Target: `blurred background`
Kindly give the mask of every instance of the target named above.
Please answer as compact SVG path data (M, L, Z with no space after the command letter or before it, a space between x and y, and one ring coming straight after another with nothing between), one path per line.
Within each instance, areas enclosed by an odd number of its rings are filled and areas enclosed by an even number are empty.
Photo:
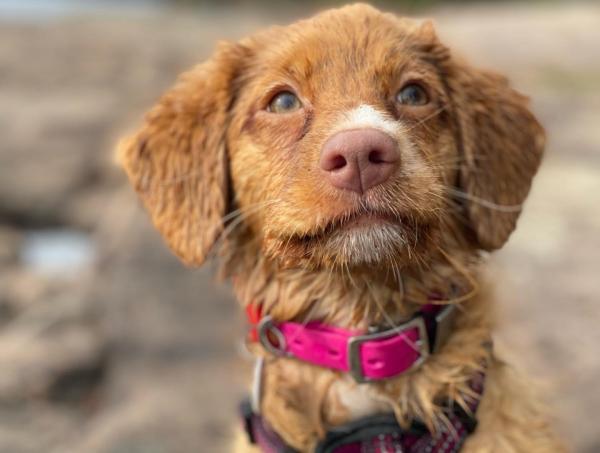
M228 288L214 283L211 270L186 270L165 248L111 157L117 136L138 124L143 113L183 70L209 56L218 39L236 39L268 24L286 23L336 3L319 2L180 1L0 0L0 452L150 453L225 452L248 366L238 349L244 326ZM596 2L452 2L409 0L376 4L386 10L435 19L442 39L476 63L508 74L516 87L531 95L534 108L550 134L547 154L516 232L504 250L493 257L490 274L497 285L499 320L496 344L510 359L541 382L558 416L557 425L578 453L600 452L598 421L600 414L600 109L600 5Z

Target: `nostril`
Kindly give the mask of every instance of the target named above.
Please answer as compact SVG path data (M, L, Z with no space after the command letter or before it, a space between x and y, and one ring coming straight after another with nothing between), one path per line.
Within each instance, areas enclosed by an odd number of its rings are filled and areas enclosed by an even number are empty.
M331 171L340 169L346 166L347 164L346 158L340 154L339 154L332 157L329 162L328 169L329 170Z
M384 158L384 153L379 150L375 149L376 150L371 150L368 156L368 159L370 163L377 164L385 163L386 162Z
M323 145L319 162L320 168L326 173L322 174L333 187L351 191L362 194L371 188L386 182L394 173L398 166L400 158L398 144L395 139L386 133L375 129L367 128L363 129L354 129L338 132Z

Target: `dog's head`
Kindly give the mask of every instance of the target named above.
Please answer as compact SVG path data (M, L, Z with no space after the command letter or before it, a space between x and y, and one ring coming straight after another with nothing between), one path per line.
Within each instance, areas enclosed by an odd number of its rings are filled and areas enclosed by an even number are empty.
M267 257L303 266L377 267L423 261L450 236L474 249L493 250L503 246L513 229L543 153L544 133L529 109L525 98L511 89L504 78L475 69L457 60L439 41L430 23L421 24L382 13L363 4L326 12L286 27L270 29L234 44L221 44L212 58L182 76L149 113L140 132L120 143L120 159L156 224L176 253L187 263L200 264L230 221L242 224Z

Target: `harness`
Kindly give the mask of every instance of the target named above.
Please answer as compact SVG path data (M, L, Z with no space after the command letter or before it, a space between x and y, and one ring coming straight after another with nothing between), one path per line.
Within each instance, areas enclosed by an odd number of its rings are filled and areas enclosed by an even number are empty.
M316 365L349 373L357 383L379 381L394 377L419 367L429 355L437 352L445 343L451 331L456 314L456 306L431 303L421 308L410 320L394 327L363 332L348 330L313 321L305 325L292 322L277 323L269 316L262 316L260 305L249 304L246 311L251 326L249 341L258 342L268 351L278 356L292 357ZM457 453L467 438L477 427L475 415L483 390L484 374L479 372L469 381L473 396L464 395L468 410L454 402L449 402L444 409L447 422L432 434L420 420L414 420L408 429L400 427L394 414L383 414L367 417L331 429L316 447L315 453ZM262 359L258 359L256 367L252 399L241 404L241 413L249 440L265 453L298 453L288 446L260 414Z

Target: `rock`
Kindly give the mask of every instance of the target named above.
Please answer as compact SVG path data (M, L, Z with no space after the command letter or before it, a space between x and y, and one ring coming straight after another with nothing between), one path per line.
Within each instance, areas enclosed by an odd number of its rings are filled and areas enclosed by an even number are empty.
M65 396L65 383L86 380L86 384L94 378L89 374L95 372L100 376L105 365L107 344L99 324L98 313L89 306L85 298L80 296L73 288L63 287L60 292L56 284L44 284L39 281L21 276L14 279L13 291L9 296L13 302L11 317L0 330L0 404L7 404L32 399L73 400L72 395Z
M18 259L20 249L23 236L16 228L14 228L0 224L0 269L5 266L10 265L14 265Z
M39 301L42 296L52 292L53 283L27 272L24 272L19 266L5 266L0 274L0 287L4 289L0 293L0 304L3 316L0 316L0 326L22 313L31 305Z

